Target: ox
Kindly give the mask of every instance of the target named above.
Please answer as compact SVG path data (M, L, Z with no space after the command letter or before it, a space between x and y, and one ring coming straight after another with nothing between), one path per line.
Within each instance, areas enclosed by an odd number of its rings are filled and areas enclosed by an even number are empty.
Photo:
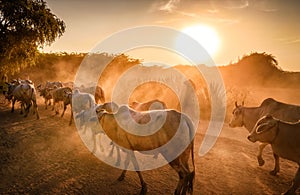
M47 109L47 105L51 105L51 101L52 97L51 93L48 92L52 89L60 88L64 86L63 85L62 82L58 81L52 81L54 82L47 81L44 87L42 87L42 84L39 84L37 87L37 89L40 94L40 96L44 98L45 108L46 109Z
M37 85L37 89L40 94L40 96L44 98L45 108L46 110L47 108L48 104L50 107L51 103L52 95L49 93L47 93L47 89L46 88L42 88L40 84L38 87Z
M96 106L86 110L82 110L81 112L77 114L75 118L78 120L79 120L79 129L83 129L83 133L85 133L87 128L90 128L92 133L93 145L92 153L96 152L96 137L98 134L101 141L101 134L103 134L104 133L100 125L96 116L96 109L103 109L107 111L112 113L117 111L119 107L118 106L118 105L113 102L108 102L110 103L105 103L101 105L96 105ZM103 151L103 147L102 147L101 143L99 144L101 151ZM120 154L118 149L117 148L118 155L118 159L120 159ZM110 151L110 156L112 156L114 147L114 144L111 153ZM117 161L120 162L120 160Z
M61 117L63 117L66 109L68 104L69 106L70 104L71 110L71 114L70 118L69 125L71 125L73 120L72 101L72 93L70 91L66 90L64 91L65 95L64 93L63 103L64 107Z
M68 87L62 87L60 88L48 89L46 93L47 97L49 95L51 95L53 99L53 109L51 110L55 110L55 113L58 114L59 114L59 111L56 105L58 103L61 101L64 102L64 110L62 114L62 117L64 113L67 105L68 103L69 105L68 101L64 100L66 99L66 92L72 92L72 90Z
M188 145L182 153L175 159L168 164L178 172L179 180L174 194L186 194L187 191L193 193L193 184L195 175L194 156L194 133L195 135L194 126L188 116L175 110L155 110L140 112L134 110L123 104L116 113L110 113L99 107L96 111L97 111L98 120L107 136L117 144L129 150L125 162L125 168L118 180L120 181L125 178L126 170L130 161L131 160L139 177L142 188L140 194L145 194L147 191L147 185L143 179L141 172L139 171L139 166L137 160L133 151L137 151L141 152L158 148L169 142L179 129L183 130L183 134L181 134L177 143L182 143L188 141ZM154 133L149 136L141 136L130 133L119 126L119 122L127 126L127 129L135 129L132 125L131 116L139 125L146 124L152 118L155 126L159 119L160 120L162 116L166 117L162 126ZM193 172L189 170L188 162L190 154L192 158ZM168 158L168 153L172 151L172 149L169 151L160 151L167 161ZM148 128L138 129L143 132L149 130ZM120 119L117 122L116 118Z
M271 144L274 153L279 156L297 163L298 165L298 169L293 181L293 183L289 190L284 194L294 194L300 184L300 122L294 123L285 122L274 118L270 115L267 115L258 120L251 133L247 138L252 142L258 141L267 143Z
M300 106L283 103L275 100L271 98L268 98L263 101L259 107L244 107L243 104L238 106L235 102L235 108L233 111L233 116L229 124L230 127L240 127L244 126L249 132L251 132L256 123L258 119L268 114L270 114L278 119L290 122L297 122L300 118ZM259 152L257 156L258 162L260 166L264 165L264 161L262 157L262 152L268 143L261 143L259 146ZM275 175L279 172L280 168L279 161L279 157L275 152L274 154L275 164L275 168L269 174Z
M21 103L21 113L22 111L22 107L26 106L25 107L25 113L24 117L28 117L27 116L31 107L33 103L34 112L36 115L37 119L41 118L39 116L36 100L36 92L34 87L33 84L31 84L27 82L18 82L16 83L7 83L8 85L8 96L11 100L12 98L12 107L11 112L14 112L14 105L16 101L20 101Z
M83 110L88 110L94 107L96 103L95 104L95 100L94 96L88 93L80 92L79 89L75 89L73 92L72 97L72 102L73 110L75 113L79 113Z

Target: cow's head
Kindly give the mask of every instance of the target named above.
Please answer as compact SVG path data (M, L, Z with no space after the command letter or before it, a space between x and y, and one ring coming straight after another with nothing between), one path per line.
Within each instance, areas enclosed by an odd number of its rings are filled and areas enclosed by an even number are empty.
M14 89L19 85L15 82L10 82L12 83L5 82L5 83L7 86L8 91L7 92L5 95L8 100L10 101L11 100L13 96L13 93Z
M108 113L106 110L101 107L97 107L96 109L96 113L99 120L100 121L104 115Z
M99 110L104 110L109 113L116 113L118 111L119 107L119 105L114 102L106 102L106 103L98 105L97 104L96 112L97 110L101 111Z
M272 143L272 141L276 138L278 126L278 120L274 118L270 115L265 115L267 116L264 116L260 119L257 122L252 131L248 137L248 141L249 140L252 142L260 141L261 142Z
M235 127L242 127L244 125L243 116L243 109L244 103L243 101L241 105L236 104L238 103L236 101L235 103L235 107L232 113L232 117L229 123L229 126L234 128Z

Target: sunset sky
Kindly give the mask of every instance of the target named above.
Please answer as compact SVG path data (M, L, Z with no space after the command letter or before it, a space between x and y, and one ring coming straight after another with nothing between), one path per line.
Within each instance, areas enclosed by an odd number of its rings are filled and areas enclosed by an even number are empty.
M88 52L92 49L100 42L114 33L126 29L146 25L154 25L170 27L180 31L189 27L200 26L205 26L212 30L216 35L219 41L218 49L212 55L214 62L218 65L226 65L232 61L234 62L240 57L251 52L264 52L274 55L283 69L291 71L300 71L300 13L300 1L262 0L226 0L222 1L216 0L164 0L130 0L126 1L120 0L105 1L89 0L85 1L77 0L46 0L47 4L54 14L55 14L65 22L67 27L64 35L49 47L44 48L43 52L58 52L62 51L71 52ZM177 64L175 60L167 63ZM139 58L142 56L131 56Z

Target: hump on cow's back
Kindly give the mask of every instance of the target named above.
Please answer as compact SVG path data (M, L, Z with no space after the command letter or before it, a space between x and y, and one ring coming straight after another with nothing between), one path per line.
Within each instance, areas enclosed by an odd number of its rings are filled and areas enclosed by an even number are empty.
M263 106L267 106L271 104L277 103L277 101L272 98L268 98L266 99L262 102L260 106L262 107Z

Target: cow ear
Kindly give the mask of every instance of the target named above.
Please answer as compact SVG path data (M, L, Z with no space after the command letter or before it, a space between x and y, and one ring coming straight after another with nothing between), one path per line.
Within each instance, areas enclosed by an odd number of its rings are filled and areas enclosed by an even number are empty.
M236 100L235 102L235 106L238 107L237 102Z
M268 113L266 116L266 119L273 119L272 115Z

